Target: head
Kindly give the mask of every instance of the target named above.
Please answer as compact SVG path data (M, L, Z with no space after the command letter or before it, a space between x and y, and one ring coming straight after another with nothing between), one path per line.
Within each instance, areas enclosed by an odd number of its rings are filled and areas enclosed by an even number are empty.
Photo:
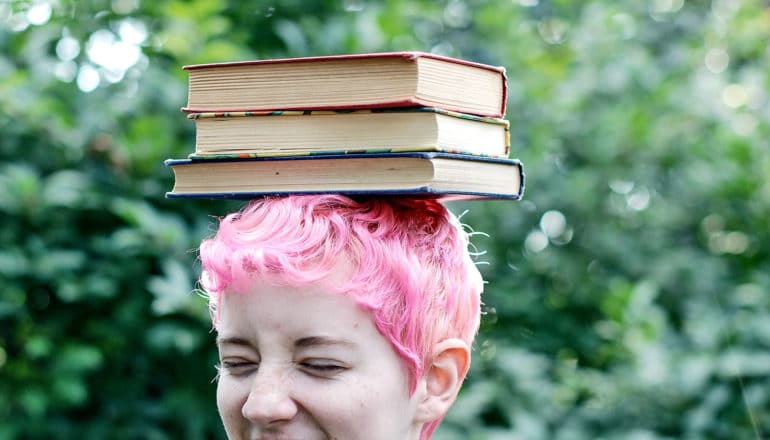
M457 219L435 200L397 199L370 199L355 201L340 195L271 197L254 201L239 212L228 215L221 222L216 236L201 243L202 287L208 292L223 365L218 386L218 407L230 438L256 433L266 437L299 433L305 438L428 438L454 400L469 367L471 346L479 325L482 279L468 253L468 239Z

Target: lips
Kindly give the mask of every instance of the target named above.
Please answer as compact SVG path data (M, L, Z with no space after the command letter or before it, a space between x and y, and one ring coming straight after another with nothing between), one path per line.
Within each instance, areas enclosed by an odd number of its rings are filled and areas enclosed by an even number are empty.
M253 440L304 440L319 439L329 440L328 436L321 436L305 433L305 434L294 432L289 432L282 430L280 431L270 431L259 433L255 433L247 437Z
M265 433L263 434L259 434L251 438L254 440L299 440L302 438L284 433Z

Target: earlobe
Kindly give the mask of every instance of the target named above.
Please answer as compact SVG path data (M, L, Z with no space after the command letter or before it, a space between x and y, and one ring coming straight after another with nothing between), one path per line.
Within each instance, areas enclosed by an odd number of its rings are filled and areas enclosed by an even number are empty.
M425 394L418 407L417 416L421 422L426 423L441 419L455 400L468 371L470 364L470 349L466 343L458 339L447 339L437 344L434 348L432 360L423 378Z

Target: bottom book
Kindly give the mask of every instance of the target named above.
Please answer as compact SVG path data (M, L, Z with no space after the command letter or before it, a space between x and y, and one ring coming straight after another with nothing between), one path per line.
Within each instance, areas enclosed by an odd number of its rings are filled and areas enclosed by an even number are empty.
M401 153L327 155L233 159L170 159L164 163L174 171L175 183L172 191L167 193L166 197L205 198L251 198L269 195L336 193L355 195L394 195L436 197L444 199L521 199L524 187L524 176L520 162L516 160L443 153L415 152Z

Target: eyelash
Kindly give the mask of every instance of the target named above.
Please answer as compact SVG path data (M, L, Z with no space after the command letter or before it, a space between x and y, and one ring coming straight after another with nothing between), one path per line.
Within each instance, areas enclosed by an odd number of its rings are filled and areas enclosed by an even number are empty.
M304 361L297 364L304 368L319 373L326 375L333 373L338 373L343 371L347 369L347 367L335 363L331 363L313 362Z

